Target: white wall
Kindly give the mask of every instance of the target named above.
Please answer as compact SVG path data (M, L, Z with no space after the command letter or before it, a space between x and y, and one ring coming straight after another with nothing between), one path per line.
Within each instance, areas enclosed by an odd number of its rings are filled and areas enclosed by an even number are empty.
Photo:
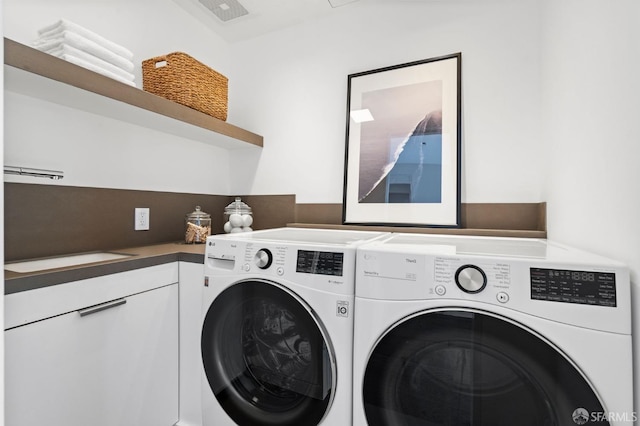
M198 142L151 130L147 128L58 105L11 92L5 92L7 131L5 149L5 164L64 171L65 178L57 181L5 175L5 181L106 188L132 189L211 194L225 194L228 190L228 179L227 151Z
M300 202L341 203L342 199L348 74L462 51L463 97L463 202L541 202L540 98L539 13L538 2L531 0L495 0L473 1L454 0L445 2L393 2L363 1L344 6L327 18L234 45L235 58L233 76L243 82L229 95L240 109L239 120L248 127L261 129L266 139L263 153L248 159L246 155L235 155L234 169L243 171L243 180L232 186L232 193L296 193Z
M640 316L637 311L640 306L640 223L640 128L637 123L640 109L640 3L635 0L546 0L544 12L545 31L542 46L544 61L543 74L545 139L548 146L546 165L546 198L548 202L548 237L624 261L631 267L634 314L635 386L636 410L640 410Z
M640 281L640 166L640 128L637 123L640 105L640 4L635 0L564 0L560 2L549 0L545 18L544 65L544 103L545 140L548 145L546 165L546 198L548 202L548 218L549 236L626 261L633 268L633 281Z
M6 93L5 164L65 171L65 178L61 181L5 176L5 181L82 186L214 194L225 194L229 192L229 152L219 148L141 127L13 93ZM226 75L230 70L229 46L171 0L92 0L88 1L58 0L54 2L43 0L5 0L3 6L4 36L27 45L37 38L37 30L62 18L71 20L128 48L134 53L135 73L138 87L142 87L141 60L176 51L184 52ZM229 105L229 115L233 116L233 105Z
M102 133L91 132L96 124L85 113L56 108L50 116L30 114L29 119L71 128L69 133L55 132L10 123L7 127L7 164L65 170L66 177L61 183L70 185L232 194L239 193L264 194L295 193L299 202L341 203L343 182L347 74L462 51L464 113L463 146L463 200L467 202L541 202L541 153L539 149L539 30L537 1L531 0L453 0L446 2L358 2L336 9L325 19L294 27L239 44L228 45L170 0L96 0L81 2L70 0L9 0L4 3L5 36L27 44L36 37L36 30L64 16L132 49L138 61L175 50L185 51L230 77L229 122L265 136L264 150L242 150L231 153L100 118ZM99 172L82 169L67 152L86 152L88 141L106 156ZM181 157L180 148L206 160L209 169L193 170L178 163L172 168L166 166ZM10 109L24 116L26 110L48 111L47 102L11 99ZM153 153L148 163L133 165L112 153L124 150L134 155ZM66 148L51 156L51 147L57 146Z

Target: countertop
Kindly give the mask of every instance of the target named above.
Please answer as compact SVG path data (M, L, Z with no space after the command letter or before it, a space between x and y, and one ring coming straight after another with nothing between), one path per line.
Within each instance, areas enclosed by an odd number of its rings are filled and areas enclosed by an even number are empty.
M148 246L108 250L109 253L116 253L132 255L125 258L61 268L44 270L26 273L19 273L5 270L5 295L49 286L122 272L178 261L184 261L194 263L204 263L205 244L187 244L180 242L175 242Z

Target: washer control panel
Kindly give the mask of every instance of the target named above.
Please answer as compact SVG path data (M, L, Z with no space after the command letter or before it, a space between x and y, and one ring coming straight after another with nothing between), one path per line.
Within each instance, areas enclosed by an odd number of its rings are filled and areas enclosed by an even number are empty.
M223 235L218 238L208 237L205 258L205 275L217 282L219 276L232 276L246 279L255 276L266 279L280 279L299 286L312 288L330 292L336 294L353 296L355 289L355 263L356 247L341 246L336 244L289 243L276 241L262 241L256 240L238 241Z
M296 272L303 273L325 275L342 276L343 274L344 254L340 252L297 250L297 255Z
M241 244L233 242L209 240L206 255L208 259L207 265L219 270L236 270L236 268L244 272L260 271L269 272L277 272L281 277L286 271L311 275L341 277L345 276L345 251L319 250L300 248L277 244L266 245L253 243Z

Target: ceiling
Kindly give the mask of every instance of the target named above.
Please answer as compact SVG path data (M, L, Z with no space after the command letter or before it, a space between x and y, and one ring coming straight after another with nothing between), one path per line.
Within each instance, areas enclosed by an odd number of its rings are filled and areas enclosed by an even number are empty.
M476 4L480 2L497 1L511 1L509 0L172 0L195 18L203 23L222 38L231 43L251 39L265 34L329 15L360 7L367 3L385 4L399 7L407 3L447 3Z
M340 8L347 8L358 2L367 0L172 0L228 42L236 42L250 39L272 31L292 26L311 19L317 19L329 14L334 13Z

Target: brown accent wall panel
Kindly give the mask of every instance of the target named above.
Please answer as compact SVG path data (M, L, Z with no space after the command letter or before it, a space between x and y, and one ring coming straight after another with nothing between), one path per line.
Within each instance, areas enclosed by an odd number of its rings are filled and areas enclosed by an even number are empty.
M184 216L200 205L202 210L212 215L212 229L222 229L223 211L231 198L224 196L79 187L31 184L5 183L5 222L4 227L5 249L5 261L15 260L81 252L142 246L174 241L181 241L184 237ZM150 207L150 231L134 231L134 211L136 207Z
M246 196L240 198L251 207L254 220L252 228L255 230L283 227L290 223L295 221L296 207L295 195L254 195ZM233 201L234 197L230 197L230 202Z
M521 230L541 231L546 230L546 220L541 217L546 210L546 203L469 203L462 205L461 216L462 228L478 229Z
M546 231L546 203L463 203L461 207L461 229L523 230L528 231ZM342 204L297 204L296 223L338 225L342 224Z
M462 227L456 228L404 227L360 225L342 225L342 204L297 204L296 222L288 224L289 226L306 228L315 227L326 229L343 229L374 230L386 232L400 232L489 236L536 238L546 238L546 203L462 203L461 212Z
M542 230L546 232L547 228L547 206L546 202L540 202L542 203L538 203L538 227L537 225L538 230Z
M119 249L182 241L184 237L184 217L198 205L212 217L212 233L223 233L224 208L234 200L234 196L194 194L14 183L5 183L5 221L4 226L5 260L10 261L75 253ZM546 233L546 203L478 203L462 205L462 228L446 230L433 228L401 228L385 227L386 231L449 233L474 235L531 236L545 237ZM251 195L241 197L252 209L254 218L253 229L257 230L287 226L349 228L342 225L342 204L296 204L295 195ZM134 231L134 211L135 207L148 207L150 211L150 231Z
M299 223L337 224L342 224L342 204L298 204L296 211L296 221Z

